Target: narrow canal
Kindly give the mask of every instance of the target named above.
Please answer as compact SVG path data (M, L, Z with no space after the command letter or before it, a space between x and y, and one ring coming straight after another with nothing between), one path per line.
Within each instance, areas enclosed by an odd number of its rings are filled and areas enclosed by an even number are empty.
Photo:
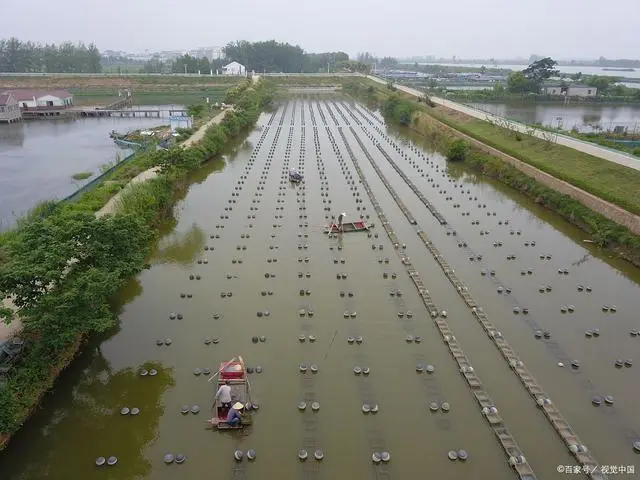
M628 467L638 462L632 447L640 429L636 400L640 392L634 355L639 349L637 304L639 272L590 251L577 230L513 192L478 178L458 166L449 170L441 155L411 137L386 128L379 116L343 98L294 98L262 116L246 141L196 174L186 196L175 208L175 219L154 249L149 269L130 282L119 297L120 326L107 337L94 340L60 380L53 392L0 456L1 479L95 479L172 478L297 479L364 478L517 479L508 458L540 479L563 478L558 465L579 465L552 424L552 418L573 430L584 461ZM206 428L215 384L194 369L217 370L219 364L237 355L262 373L249 374L253 398L260 404L252 425L240 432L220 433ZM374 224L371 232L326 236L322 226L341 211ZM234 461L234 450L256 449L256 461ZM290 167L299 168L306 180L296 187L287 181ZM163 464L165 453L186 455L184 464ZM117 465L95 467L96 457L117 456ZM372 453L390 452L390 462L373 463ZM449 460L448 452L466 451L468 460ZM592 398L611 394L610 402L594 407ZM121 407L140 408L139 415L120 415ZM200 406L200 413L181 414L181 406ZM139 376L142 368L159 370L158 376ZM379 406L377 413L362 413L364 404ZM300 372L300 364L317 366L317 372ZM526 388L545 400L541 409ZM310 452L307 461L298 460L299 449ZM319 448L325 459L313 459Z

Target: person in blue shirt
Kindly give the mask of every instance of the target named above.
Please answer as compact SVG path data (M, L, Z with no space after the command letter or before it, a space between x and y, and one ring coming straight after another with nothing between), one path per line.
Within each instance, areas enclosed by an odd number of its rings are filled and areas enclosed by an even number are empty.
M241 412L244 407L243 403L236 402L229 411L227 416L226 423L233 427L241 425Z

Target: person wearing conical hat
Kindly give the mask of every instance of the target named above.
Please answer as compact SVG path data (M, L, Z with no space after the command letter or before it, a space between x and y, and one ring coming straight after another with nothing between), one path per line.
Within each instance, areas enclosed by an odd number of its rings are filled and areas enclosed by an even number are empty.
M242 410L244 409L244 405L240 402L235 402L237 403L233 404L227 415L226 423L233 427L240 426L242 420L241 417Z
M342 212L338 217L338 228L341 233L343 230L343 220L346 216L346 213Z

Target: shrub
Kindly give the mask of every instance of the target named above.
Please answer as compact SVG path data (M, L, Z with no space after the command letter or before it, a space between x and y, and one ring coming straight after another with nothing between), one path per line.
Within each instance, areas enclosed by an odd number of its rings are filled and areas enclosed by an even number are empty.
M463 140L459 139L452 142L448 150L447 155L447 160L452 161L463 161L467 158L469 151L469 145Z
M390 96L387 100L385 100L381 107L382 113L386 120L394 123L398 123L405 126L410 125L413 114L417 107L413 102L402 98L396 94Z

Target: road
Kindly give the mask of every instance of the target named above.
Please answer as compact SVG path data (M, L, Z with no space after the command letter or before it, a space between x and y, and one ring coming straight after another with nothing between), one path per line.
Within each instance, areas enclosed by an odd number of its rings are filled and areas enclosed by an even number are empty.
M640 170L640 161L634 156L561 134L556 134L556 143L594 156L612 162L638 170ZM430 96L430 99L435 103L441 105L482 120L494 122L508 122L511 128L525 134L533 133L536 137L543 139L548 138L549 132L537 129L532 129L532 127L501 117L458 103L438 97ZM403 85L393 84L397 89L409 94L420 97L425 95L420 91ZM379 83L386 84L386 81L374 76L368 75L367 78Z

